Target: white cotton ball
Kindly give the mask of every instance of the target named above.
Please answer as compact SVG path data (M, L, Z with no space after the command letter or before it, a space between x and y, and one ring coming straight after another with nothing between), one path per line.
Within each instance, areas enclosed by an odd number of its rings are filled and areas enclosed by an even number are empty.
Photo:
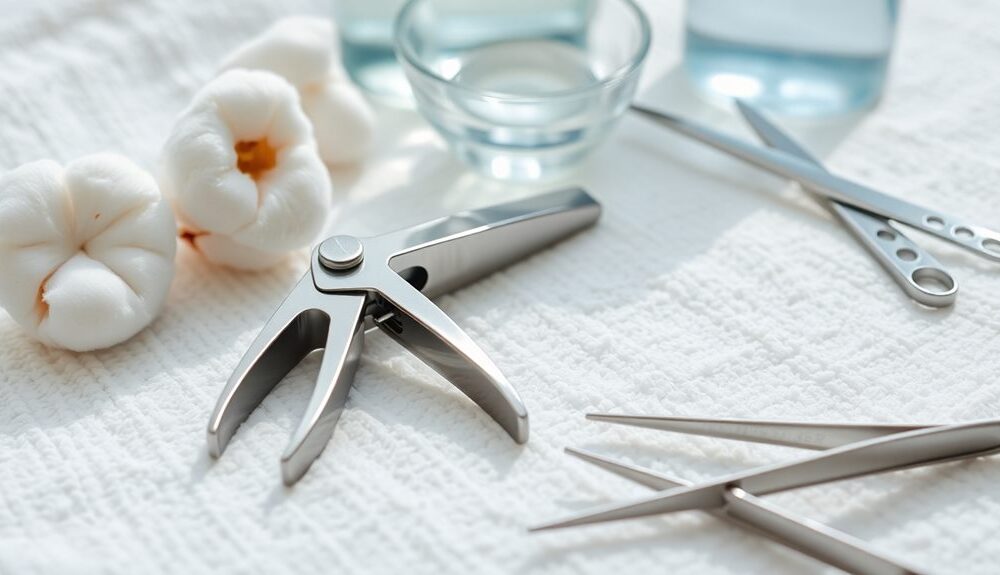
M165 300L173 276L176 245L176 229L172 213L152 177L123 156L100 154L79 158L63 168L51 159L24 164L0 178L0 303L20 325L43 343L76 351L85 351L112 346L134 336L157 316Z
M259 269L279 261L285 253L309 245L323 229L332 199L329 177L317 151L310 123L301 110L296 90L282 78L270 72L238 69L223 73L196 94L190 106L178 118L162 153L160 180L165 194L172 198L184 236L211 261L242 269Z
M343 164L357 162L371 149L376 116L360 91L351 83L340 61L338 41L334 27L329 19L315 17L295 16L280 20L260 35L237 49L224 60L222 69L241 68L267 70L283 77L298 88L303 108L312 123L321 157L330 164Z
M321 157L330 164L341 164L357 162L363 158L372 147L375 123L375 115L359 90L350 83L332 81L302 89L301 93L303 109L312 122L317 143Z
M221 66L222 70L241 68L266 70L278 74L294 85L301 86L321 81L326 77L332 66L339 68L339 44L334 27L329 19L305 16L293 16L281 19L256 37L239 47L224 58Z

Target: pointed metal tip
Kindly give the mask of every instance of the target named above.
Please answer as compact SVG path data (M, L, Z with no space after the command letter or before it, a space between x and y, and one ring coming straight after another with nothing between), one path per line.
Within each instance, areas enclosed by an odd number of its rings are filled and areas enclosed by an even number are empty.
M640 416L621 415L613 414L590 413L586 414L586 419L593 421L598 421L610 423L623 423L628 424L630 421L642 417Z
M754 107L741 98L734 98L733 100L736 106L742 111L755 111Z
M751 104L741 99L733 99L737 109L744 119L752 123L756 120L757 121L762 120L762 117L758 110Z
M672 114L652 109L642 105L633 103L630 107L632 111L651 119L669 123L676 123L680 121L678 117Z
M614 418L615 416L609 414L593 413L587 413L585 416L586 419L591 420L600 421L604 421L610 418Z
M571 447L564 448L565 453L583 461L596 465L606 470L621 475L620 469L624 468L625 466L610 459L593 452L583 449Z
M536 525L527 528L528 532L537 532L546 531L572 526L573 524L571 519L567 521L560 521Z
M596 454L594 454L586 450L578 448L570 447L565 447L564 452L569 455L582 459L597 458Z

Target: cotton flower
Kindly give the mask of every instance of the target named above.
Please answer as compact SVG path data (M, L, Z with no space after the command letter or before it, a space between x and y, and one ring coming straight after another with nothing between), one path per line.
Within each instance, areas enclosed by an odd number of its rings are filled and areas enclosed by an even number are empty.
M173 216L153 177L123 157L106 153L79 158L64 167L49 159L25 164L0 177L0 303L23 328L46 345L80 351L109 347L126 340L148 325L160 312L173 277L176 236Z
M278 74L294 85L299 91L304 111L312 122L321 157L330 164L345 164L360 161L371 148L374 133L375 115L359 90L350 82L340 62L339 43L332 22L324 18L295 16L280 20L255 38L235 50L223 60L222 69L244 68L265 70Z
M280 77L269 72L238 69L223 73L197 93L189 107L181 113L163 150L160 179L165 194L172 198L184 237L213 262L244 269L262 269L279 261L290 251L309 245L323 228L332 199L328 175L316 149L310 124L302 111L295 88Z

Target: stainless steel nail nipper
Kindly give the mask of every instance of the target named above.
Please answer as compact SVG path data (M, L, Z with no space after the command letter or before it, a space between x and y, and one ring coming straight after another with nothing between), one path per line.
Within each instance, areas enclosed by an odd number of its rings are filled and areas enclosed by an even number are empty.
M210 455L219 457L239 426L282 378L310 352L324 348L324 355L310 402L281 459L282 479L289 486L301 478L328 442L343 409L362 350L365 330L377 328L438 372L484 410L519 444L528 440L528 415L519 395L486 353L430 299L468 284L500 268L513 263L593 223L600 216L601 206L582 189L568 189L448 216L391 233L362 239L351 236L330 236L312 251L310 268L258 333L231 375L211 415L207 434Z

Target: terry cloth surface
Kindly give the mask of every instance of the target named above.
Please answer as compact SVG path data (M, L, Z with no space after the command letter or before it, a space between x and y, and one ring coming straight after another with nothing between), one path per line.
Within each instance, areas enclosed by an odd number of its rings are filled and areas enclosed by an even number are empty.
M122 346L86 355L53 351L31 341L7 316L0 317L0 573L579 573L798 573L822 566L698 512L534 535L524 527L599 503L641 495L645 490L563 455L563 446L587 447L695 481L796 456L795 450L623 428L583 420L586 411L819 420L947 422L1000 415L1000 267L921 237L962 282L955 309L934 312L914 306L845 232L800 190L630 116L571 183L584 183L606 206L599 227L438 301L485 349L520 391L532 415L530 443L517 447L488 417L411 356L381 335L371 335L338 432L304 479L291 490L281 486L278 458L307 401L318 358L307 359L251 416L219 462L208 459L204 435L207 418L228 375L263 321L303 271L302 256L263 274L218 270L183 247L165 313L152 326ZM330 2L57 0L36 5L5 3L0 34L0 168L48 156L62 162L100 150L121 151L151 170L176 113L212 74L220 57L283 14L326 13ZM1000 226L1000 47L998 2L906 2L890 82L881 106L844 128L786 124L838 171L910 199ZM1000 564L1000 457L837 483L773 496L768 499L937 572L990 573ZM377 156L363 170L336 174L334 230L370 234L542 189L486 182L465 172L421 119L412 112L382 110ZM747 135L731 113L699 104L679 84L681 2L648 2L658 35L644 79L644 100Z

